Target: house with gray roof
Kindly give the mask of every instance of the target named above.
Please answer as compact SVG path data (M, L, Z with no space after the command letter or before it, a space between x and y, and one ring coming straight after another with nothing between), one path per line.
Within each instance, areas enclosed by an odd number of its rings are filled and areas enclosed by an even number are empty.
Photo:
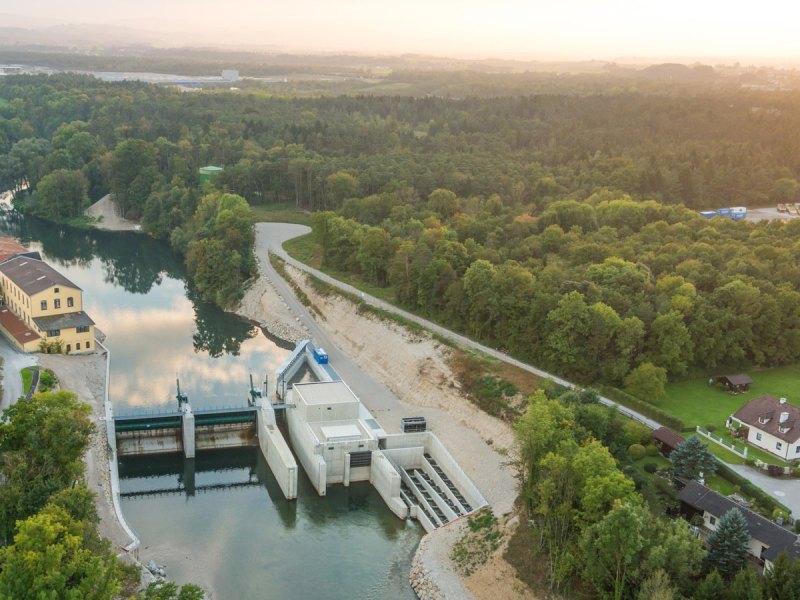
M781 552L786 552L795 558L800 557L800 547L797 535L774 522L769 520L746 507L718 493L695 481L688 481L678 495L684 513L689 518L696 514L702 514L705 535L716 530L720 518L729 511L735 508L741 512L745 519L750 537L748 551L754 560L768 569Z

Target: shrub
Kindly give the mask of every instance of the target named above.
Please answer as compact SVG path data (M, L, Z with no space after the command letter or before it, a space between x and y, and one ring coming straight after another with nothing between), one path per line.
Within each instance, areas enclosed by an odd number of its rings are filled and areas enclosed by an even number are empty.
M800 466L798 466L793 468L791 473L793 477L798 478L800 478Z
M650 457L654 457L659 455L659 451L657 447L652 444L645 446L646 456Z
M644 470L648 473L653 474L658 470L658 465L655 463L646 463L644 466Z
M53 372L49 369L45 369L40 371L40 377L38 389L43 392L49 391L53 389L56 385L57 381Z
M711 424L707 424L705 425L705 429L709 432L715 432L717 429L717 425L712 423Z
M772 477L779 477L784 474L784 470L781 466L769 464L767 470L768 474Z
M633 444L629 446L628 451L629 456L634 460L639 460L645 457L646 452L644 447L640 444Z

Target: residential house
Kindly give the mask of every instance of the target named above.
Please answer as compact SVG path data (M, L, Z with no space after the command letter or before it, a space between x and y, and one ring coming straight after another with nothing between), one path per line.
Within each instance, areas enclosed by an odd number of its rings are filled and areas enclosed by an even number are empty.
M750 444L763 449L785 460L800 460L800 409L788 403L785 398L776 398L772 396L764 396L751 400L730 417L730 421L748 429L746 439Z
M678 497L682 504L683 513L690 519L694 514L702 514L704 523L703 537L716 530L720 518L735 507L744 516L750 536L748 551L754 560L768 569L781 552L786 552L795 557L800 556L800 547L797 543L798 537L792 532L752 511L748 508L718 493L695 481L689 481L679 493Z
M83 310L82 291L79 287L43 261L37 253L20 253L0 263L0 288L5 306L0 307L0 329L14 346L23 351L30 352L38 350L42 339L49 341L60 340L65 353L85 352L94 350L94 322Z
M659 451L664 457L669 458L670 454L677 446L685 441L685 438L680 434L669 428L663 426L653 431L652 436L655 444Z

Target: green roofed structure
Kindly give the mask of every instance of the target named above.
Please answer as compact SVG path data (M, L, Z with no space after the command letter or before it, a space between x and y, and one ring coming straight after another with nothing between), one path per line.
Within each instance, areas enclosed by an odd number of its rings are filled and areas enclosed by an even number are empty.
M213 178L216 175L224 170L222 167L210 165L210 166L201 167L199 170L200 178L200 184L202 185Z

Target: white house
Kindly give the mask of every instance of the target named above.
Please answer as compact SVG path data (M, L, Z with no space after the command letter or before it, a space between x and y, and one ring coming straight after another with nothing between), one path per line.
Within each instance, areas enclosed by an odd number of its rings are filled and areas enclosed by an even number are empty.
M763 449L787 461L800 460L800 409L788 403L785 398L776 398L772 396L763 396L750 401L739 409L731 418L733 422L748 428L747 440L750 444Z

